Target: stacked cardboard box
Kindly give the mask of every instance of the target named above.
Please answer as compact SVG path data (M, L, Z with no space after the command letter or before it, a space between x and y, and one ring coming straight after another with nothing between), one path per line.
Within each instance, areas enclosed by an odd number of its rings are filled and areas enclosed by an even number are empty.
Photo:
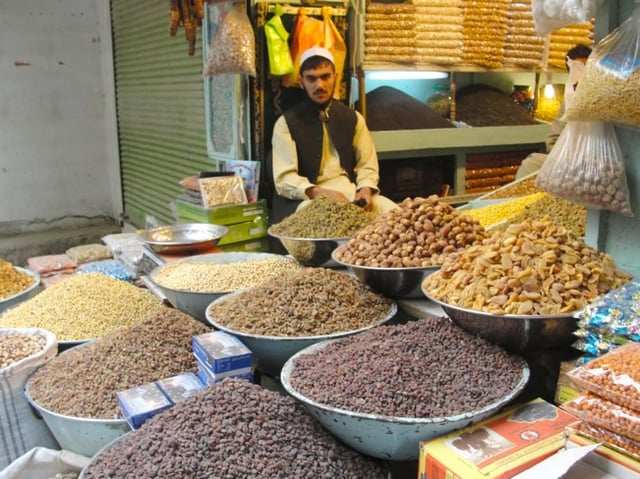
M176 215L179 223L191 223L195 222L217 224L227 226L228 232L219 240L218 247L223 250L240 251L267 251L269 242L261 240L267 237L268 221L268 208L265 198L251 203L230 205L208 208L178 199L175 201Z
M253 353L241 341L234 336L223 331L215 331L193 336L192 348L198 363L198 376L204 384L211 385L227 377L239 377L253 382Z

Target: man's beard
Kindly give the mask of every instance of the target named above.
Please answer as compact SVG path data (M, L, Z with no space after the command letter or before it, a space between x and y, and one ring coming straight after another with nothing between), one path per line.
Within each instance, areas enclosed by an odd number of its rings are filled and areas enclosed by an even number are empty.
M315 108L320 111L324 110L330 106L332 102L333 99L333 95L331 91L331 94L328 100L322 103L319 103L314 100L308 93L306 88L303 88L304 94L307 101Z

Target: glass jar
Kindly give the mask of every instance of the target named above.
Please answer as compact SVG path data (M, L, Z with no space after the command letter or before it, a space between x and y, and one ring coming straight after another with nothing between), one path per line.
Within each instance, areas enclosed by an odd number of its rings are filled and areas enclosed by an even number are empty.
M446 119L450 119L451 109L451 96L449 86L445 84L438 84L433 86L433 94L426 100L426 106L427 106Z
M521 106L528 112L532 115L534 108L534 102L533 87L526 85L514 85L513 88L512 97L515 102Z

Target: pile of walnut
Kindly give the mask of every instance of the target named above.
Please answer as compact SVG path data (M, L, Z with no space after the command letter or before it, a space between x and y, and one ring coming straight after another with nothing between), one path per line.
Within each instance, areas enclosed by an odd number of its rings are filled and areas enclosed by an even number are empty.
M201 27L204 19L204 0L170 0L170 17L169 32L171 36L175 36L179 26L183 26L185 31L185 36L188 43L188 55L193 56L195 52L195 48L197 32L198 27Z
M448 254L463 250L472 245L481 243L488 235L484 228L477 219L463 214L448 204L441 201L437 195L426 197L407 198L400 203L399 207L381 215L359 231L344 245L335 250L335 255L338 260L350 265L392 268L401 267L426 267L440 265Z

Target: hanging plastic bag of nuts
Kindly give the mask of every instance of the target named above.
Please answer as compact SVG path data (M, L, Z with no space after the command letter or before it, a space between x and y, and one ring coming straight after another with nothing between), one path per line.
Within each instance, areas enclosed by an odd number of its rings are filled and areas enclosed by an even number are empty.
M536 187L586 207L610 210L628 216L633 216L629 198L629 189L622 155L613 125L606 122L589 122L575 121L567 124L539 171L535 183Z
M562 120L567 121L607 121L640 127L640 55L640 8L638 6L629 18L596 45L586 64L584 75L578 84Z
M203 77L224 74L245 74L256 77L255 58L255 36L251 22L246 12L244 3L238 3L221 19L211 41L207 61L203 71Z

